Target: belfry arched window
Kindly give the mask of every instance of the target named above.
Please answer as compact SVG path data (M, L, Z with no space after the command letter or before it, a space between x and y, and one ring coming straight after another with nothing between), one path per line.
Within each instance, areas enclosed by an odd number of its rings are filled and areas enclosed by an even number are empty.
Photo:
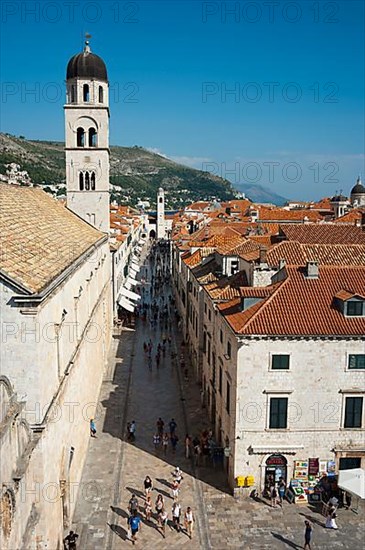
M91 190L94 191L95 191L95 172L92 172L91 175Z
M89 137L89 144L88 142L89 147L96 147L97 145L97 133L95 129L94 128L90 128L88 133Z
M103 87L101 86L99 86L99 103L103 103Z
M89 102L90 100L90 91L89 86L88 84L84 84L83 87L83 101L85 102Z
M77 127L77 146L80 147L84 147L85 145L85 132L83 128L79 127L78 129Z
M86 191L90 190L90 177L89 172L85 172L85 189Z
M80 172L79 175L79 190L82 191L84 190L84 176L83 172Z
M75 85L71 85L70 92L70 101L71 103L75 103L76 101L76 87Z

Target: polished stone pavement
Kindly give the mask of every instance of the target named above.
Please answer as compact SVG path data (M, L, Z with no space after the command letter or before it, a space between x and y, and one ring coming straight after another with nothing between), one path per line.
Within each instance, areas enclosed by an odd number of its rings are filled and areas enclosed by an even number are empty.
M179 328L172 324L173 343L171 352L167 352L158 371L154 365L152 372L148 369L142 343L150 337L157 344L161 337L160 328L154 330L140 319L134 329L118 329L114 335L109 364L101 390L97 421L98 437L91 439L75 510L73 527L80 535L78 547L83 550L117 550L133 546L127 538L127 504L133 491L143 505L142 485L145 475L150 475L154 482L153 502L158 492L164 496L170 519L172 502L169 485L174 467L179 464L184 473L180 498L183 507L192 506L196 520L195 533L191 542L185 533L177 533L168 526L165 540L157 528L155 518L150 523L143 520L142 529L135 546L144 549L175 549L187 547L194 549L241 549L298 549L303 547L304 519L309 518L314 526L312 548L334 549L339 548L355 550L362 548L365 538L363 516L340 510L338 519L339 531L324 530L324 517L306 506L296 506L285 503L283 509L273 509L263 502L237 501L228 493L222 472L214 470L211 466L196 468L184 457L183 442L185 433L197 434L208 425L205 412L201 409L199 389L191 371L188 380L184 380L175 356L181 353ZM152 440L156 421L160 415L166 423L174 416L180 441L175 456L170 448L166 457L159 451L155 452ZM136 441L132 443L125 442L126 422L134 419L137 425Z

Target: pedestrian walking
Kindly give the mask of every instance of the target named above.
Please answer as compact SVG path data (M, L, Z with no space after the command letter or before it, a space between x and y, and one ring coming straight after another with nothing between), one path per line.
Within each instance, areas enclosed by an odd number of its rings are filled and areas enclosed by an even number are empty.
M164 539L165 538L166 532L166 525L168 520L168 516L167 512L164 507L163 507L158 516L158 521L161 528L161 532Z
M171 444L172 446L172 450L175 455L177 444L179 439L176 433L174 432L173 432L170 437Z
M185 440L185 455L188 460L190 456L191 442L191 438L188 433L187 435L186 433Z
M165 435L164 433L162 441L164 455L168 454L167 453L167 449L169 442L169 437L167 433L165 431Z
M157 431L158 433L162 438L164 426L164 422L161 417L159 417L156 423L157 427Z
M285 494L286 488L285 482L284 481L282 477L280 477L278 487L279 501L279 505L282 506Z
M312 530L313 530L311 525L309 521L307 520L305 520L305 534L304 532L305 541L304 550L309 549L307 550L311 550L311 547L310 542L311 544Z
M136 428L136 424L134 420L130 423L129 428L129 439L130 441L134 441L135 439Z
M131 536L132 544L134 545L137 539L136 535L141 528L141 520L137 513L136 512L128 518L128 525L131 531Z
M90 436L92 437L96 437L96 426L93 418L91 418L90 421Z
M144 490L146 498L149 496L153 489L153 485L152 480L148 474L145 478L144 483Z
M179 483L176 479L172 482L171 489L171 494L174 501L175 501L178 499L179 493Z
M151 498L149 495L146 497L145 506L145 514L146 520L150 520L152 512L152 505Z
M128 509L131 516L136 513L138 513L139 505L138 500L135 494L132 494L128 504Z
M192 539L193 533L194 524L195 520L191 507L187 507L184 518L185 528L188 535L190 539Z
M155 510L158 515L164 507L164 499L162 495L160 494L158 494L158 495L155 502Z
M276 507L277 497L277 491L275 485L272 485L270 488L270 494L271 502L271 506L275 508Z
M153 442L155 449L156 453L157 451L161 441L160 437L158 433L155 433L153 437Z
M337 516L335 509L335 507L331 506L330 507L328 511L325 526L326 528L338 530L338 527L335 520Z
M77 539L79 536L78 534L71 530L70 530L69 534L64 538L64 545L67 550L76 550L76 543Z
M177 466L174 471L173 474L173 476L175 480L178 484L179 488L181 483L181 482L183 478L181 468Z
M180 532L180 522L181 510L181 506L176 500L173 504L172 509L172 518L173 524L177 532Z
M173 417L169 423L169 425L170 435L174 434L177 427L177 423L176 423L174 418Z

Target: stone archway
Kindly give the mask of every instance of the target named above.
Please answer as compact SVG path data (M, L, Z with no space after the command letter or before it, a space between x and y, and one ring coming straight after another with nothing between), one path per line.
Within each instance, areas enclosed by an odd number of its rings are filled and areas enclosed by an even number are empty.
M155 230L152 229L149 234L149 238L151 239L155 239L156 238L156 234Z

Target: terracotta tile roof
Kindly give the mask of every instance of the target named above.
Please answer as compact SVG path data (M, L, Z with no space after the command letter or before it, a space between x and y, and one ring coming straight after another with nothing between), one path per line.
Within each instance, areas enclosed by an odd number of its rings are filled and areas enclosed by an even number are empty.
M271 220L276 221L288 221L288 222L296 220L298 221L302 221L306 218L311 221L318 221L324 219L319 212L309 209L287 210L280 208L272 208L258 207L259 213L259 219L263 221L267 221Z
M287 239L309 244L365 244L365 233L360 227L337 224L323 223L325 224L280 225L280 234L284 235Z
M23 187L0 183L0 195L1 199L0 214L0 238L2 253L0 259L0 269L15 282L23 286L31 293L41 292L46 287L81 255L106 235L95 229L62 205L41 189L33 187Z
M365 267L346 267L322 266L319 270L319 277L315 279L306 279L304 267L286 267L287 278L280 282L264 289L271 291L271 295L242 312L239 299L219 306L221 312L236 332L242 334L260 335L317 336L365 336L365 317L345 317L336 306L335 296L345 288L350 293L361 296L365 295Z
M211 203L207 201L198 201L187 206L186 209L187 210L199 210L201 211L210 206Z
M229 300L241 296L241 287L247 286L248 283L245 271L241 271L229 277L225 277L214 282L210 284L207 284L205 288L211 297L215 300Z
M350 224L354 225L357 221L361 223L363 215L365 214L365 210L359 209L354 209L352 210L346 214L334 220L334 223L339 224L343 223Z
M355 294L346 290L341 290L335 294L335 297L343 301L346 301L351 298L357 297L362 298L365 300L365 296L363 295Z
M198 250L184 258L185 253L182 257L182 258L185 264L189 266L191 268L195 267L201 263L203 257L202 254L201 249L198 249Z

